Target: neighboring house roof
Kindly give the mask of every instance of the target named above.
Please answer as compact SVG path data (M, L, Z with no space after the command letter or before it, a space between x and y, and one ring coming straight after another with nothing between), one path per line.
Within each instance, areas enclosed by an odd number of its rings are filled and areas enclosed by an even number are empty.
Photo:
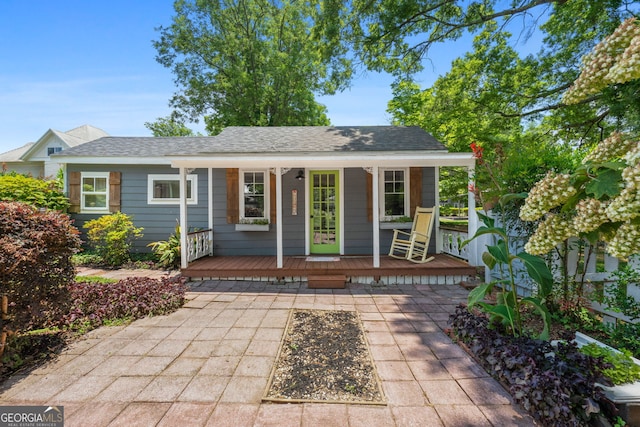
M103 130L90 125L82 125L82 126L72 129L63 133L77 140L81 140L85 142L109 136L110 135ZM75 146L79 144L71 145L69 146Z
M226 127L219 135L211 137L106 137L63 151L61 157L142 157L175 156L194 156L219 153L255 153L342 152L355 152L360 151L377 152L400 151L447 151L445 146L428 133L418 127L374 126L354 127L335 127L294 126L290 127Z
M27 150L21 155L20 160L29 161L31 156L39 151L42 145L47 144L53 134L60 139L66 146L62 147L64 149L71 147L76 147L94 139L100 138L109 135L101 129L88 125L84 125L65 132L49 129Z
M21 157L36 143L31 142L24 145L18 148L8 151L4 153L0 153L0 162L17 162L21 161Z

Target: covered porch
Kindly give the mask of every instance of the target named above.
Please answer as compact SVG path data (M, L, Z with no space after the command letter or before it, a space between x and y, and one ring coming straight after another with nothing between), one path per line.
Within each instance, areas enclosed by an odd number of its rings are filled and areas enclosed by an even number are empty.
M463 277L475 274L475 265L481 265L475 241L466 248L465 261L441 254L456 243L440 231L434 232L429 252L440 256L425 265L388 258L388 238L392 228L410 228L411 224L394 222L392 217L412 216L416 207L434 207L436 220L433 230L439 230L438 215L439 197L438 186L440 167L465 167L468 173L469 188L473 188L475 161L472 153L448 153L441 144L420 129L387 127L358 129L301 127L297 128L233 128L216 137L216 150L195 152L192 148L170 156L172 166L180 171L180 230L191 230L197 225L190 222L191 209L187 201L188 176L198 170L207 172L207 227L196 232L181 234L181 268L185 276L196 278L228 278L263 277L275 280L298 279L321 275L343 275L350 281L378 281L397 282L399 276L414 283L416 277L438 284L438 277ZM267 220L265 225L243 223L242 213L248 212L240 197L240 217L228 209L238 205L238 194L251 188L236 179L230 168L237 168L245 180L257 172L265 175L260 181L266 188L260 216ZM402 179L391 182L400 188L404 213L388 213L386 179L390 170ZM472 235L477 227L474 193L468 192L469 217L467 235ZM272 151L258 150L252 143L258 141L271 144ZM253 233L246 230L247 225L264 228L264 233ZM338 260L325 262L311 259L325 255ZM226 171L226 192L220 181ZM219 189L215 196L211 189Z

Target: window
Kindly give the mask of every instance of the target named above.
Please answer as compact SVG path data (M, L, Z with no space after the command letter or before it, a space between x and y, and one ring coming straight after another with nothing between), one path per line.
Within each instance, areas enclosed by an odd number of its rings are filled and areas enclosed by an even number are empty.
M240 171L240 185L242 197L240 199L240 208L241 218L252 219L264 219L268 218L268 184L266 171Z
M47 155L50 156L53 154L58 153L62 151L62 147L48 147L47 150Z
M109 198L109 172L83 172L81 176L81 207L82 211L95 212L108 212L109 210L108 202Z
M383 169L381 172L380 199L382 211L381 216L389 218L407 216L409 211L408 202L409 202L407 178L408 178L408 171L405 169Z
M171 174L162 174L158 175L148 175L148 204L179 204L180 198L180 182L179 175ZM197 175L187 175L187 204L197 204Z

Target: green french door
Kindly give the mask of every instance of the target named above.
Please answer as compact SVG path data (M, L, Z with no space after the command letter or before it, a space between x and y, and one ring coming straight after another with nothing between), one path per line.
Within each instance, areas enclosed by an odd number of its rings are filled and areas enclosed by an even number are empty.
M310 223L311 239L310 252L313 254L340 254L339 229L339 176L339 171L310 171L310 191L311 195L310 200Z

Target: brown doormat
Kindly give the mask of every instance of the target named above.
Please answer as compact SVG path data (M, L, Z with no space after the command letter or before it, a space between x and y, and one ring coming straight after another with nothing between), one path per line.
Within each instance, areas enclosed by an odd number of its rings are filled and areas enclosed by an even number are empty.
M285 334L264 395L263 400L277 402L309 402L373 404L382 405L386 404L379 378L373 362L360 320L356 312L328 310L302 310L294 309L290 313Z

